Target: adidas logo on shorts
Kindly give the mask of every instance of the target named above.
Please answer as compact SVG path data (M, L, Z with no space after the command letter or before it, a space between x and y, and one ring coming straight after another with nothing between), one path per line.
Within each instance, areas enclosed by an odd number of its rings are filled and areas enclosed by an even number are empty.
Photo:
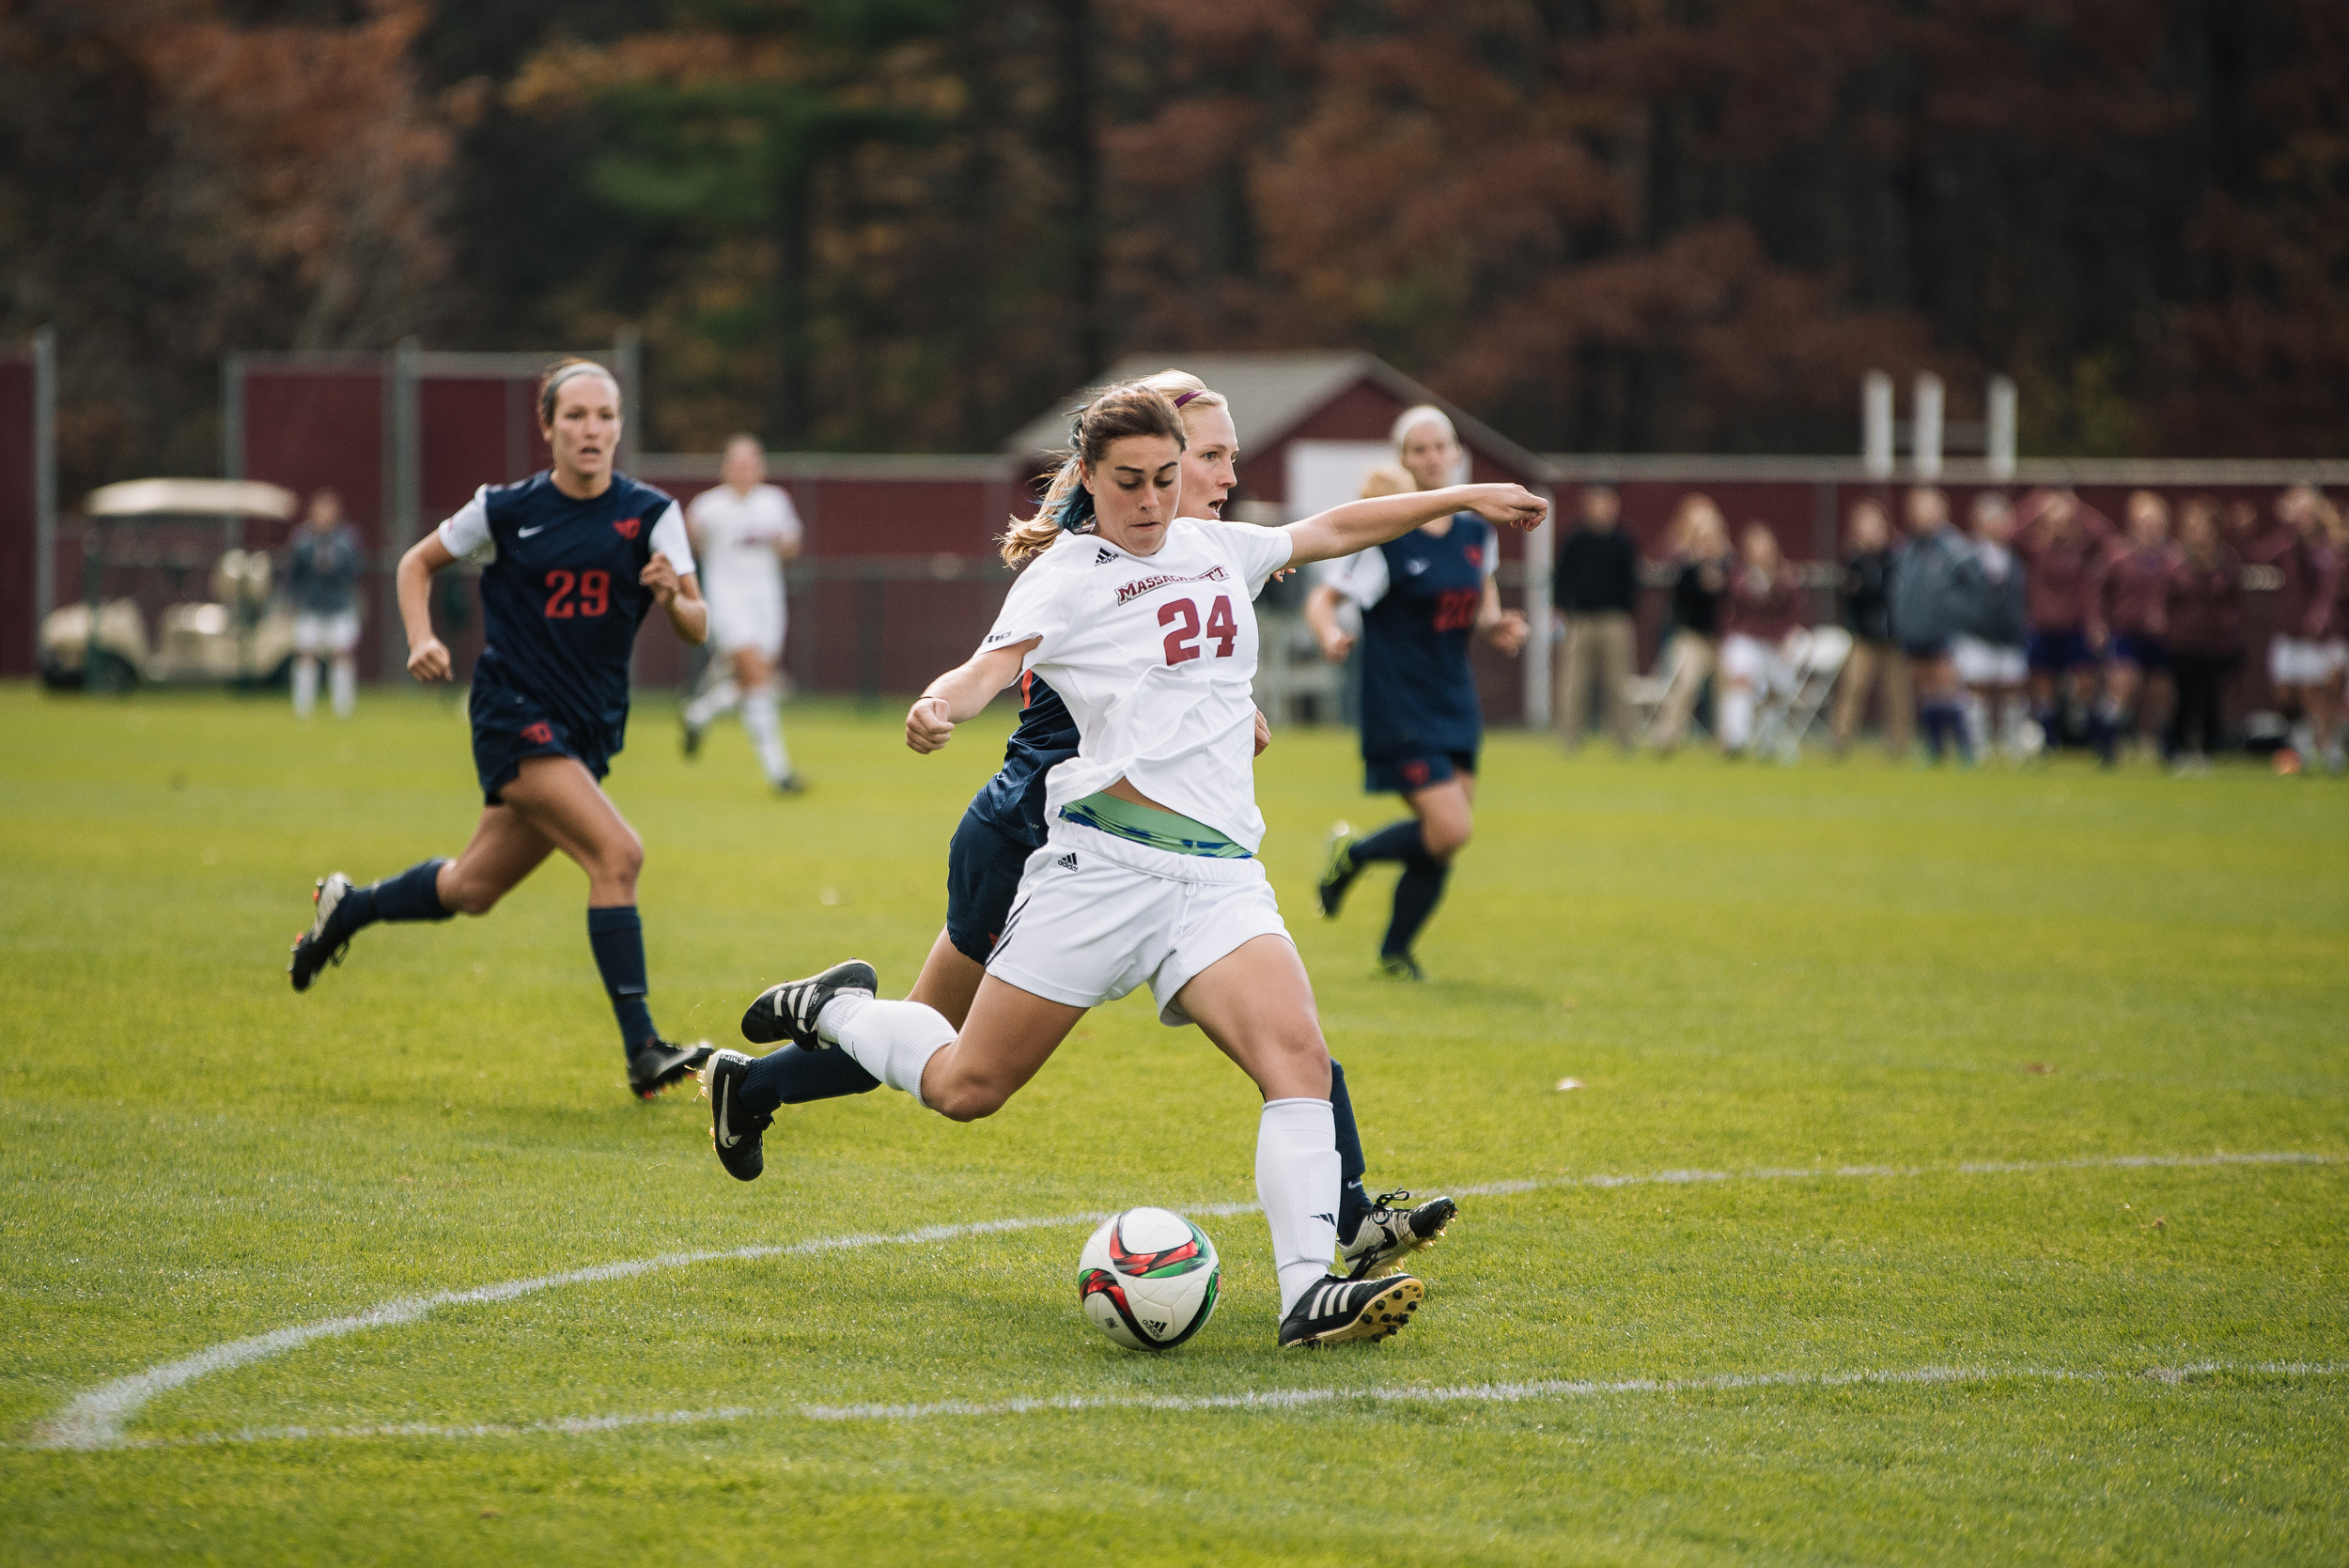
M1060 857L1056 863L1060 868L1074 870L1078 868L1078 856L1072 852Z
M1094 564L1097 566L1111 563L1118 559L1117 553L1106 547L1098 549Z

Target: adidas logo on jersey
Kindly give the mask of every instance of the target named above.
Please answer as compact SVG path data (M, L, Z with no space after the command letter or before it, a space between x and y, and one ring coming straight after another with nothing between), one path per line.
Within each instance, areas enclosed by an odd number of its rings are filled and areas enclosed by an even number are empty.
M1055 863L1062 868L1073 870L1078 868L1078 856L1072 852L1062 856Z
M1094 562L1095 566L1112 563L1119 558L1117 552L1106 547L1098 549Z

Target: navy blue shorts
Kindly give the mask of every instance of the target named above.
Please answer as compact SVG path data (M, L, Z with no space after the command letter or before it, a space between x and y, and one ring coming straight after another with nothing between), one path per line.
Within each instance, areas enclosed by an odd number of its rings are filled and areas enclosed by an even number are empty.
M543 755L570 756L581 762L599 784L609 769L608 754L601 745L583 741L572 730L527 698L500 687L475 683L468 693L474 759L485 804L502 805L501 790L517 777L522 759Z
M1390 759L1365 760L1365 792L1408 794L1450 781L1456 776L1473 776L1477 770L1478 753L1474 751L1432 752Z
M2132 633L2117 633L2113 639L2110 650L2111 661L2132 665L2146 673L2165 673L2170 667L2170 655L2166 641Z
M2094 667L2099 662L2081 630L2034 631L2028 644L2028 666L2032 672L2060 674L2071 670Z
M1015 897L1031 848L972 809L967 809L951 840L948 867L946 932L957 951L982 966L988 960Z

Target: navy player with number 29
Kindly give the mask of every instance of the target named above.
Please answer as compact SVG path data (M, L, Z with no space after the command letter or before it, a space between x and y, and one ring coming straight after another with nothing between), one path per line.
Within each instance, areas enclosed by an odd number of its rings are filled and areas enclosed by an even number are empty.
M313 927L295 941L289 973L299 992L368 924L484 914L558 848L587 872L589 940L622 1035L631 1092L649 1098L700 1064L708 1048L675 1048L660 1038L649 1013L641 925L634 902L644 846L600 787L611 756L621 750L629 709L630 657L640 622L657 604L684 641L699 644L708 629L682 515L670 497L614 471L622 420L619 387L608 372L590 361L565 361L541 380L539 420L554 458L552 468L518 484L482 488L473 500L404 554L397 570L398 599L410 644L409 673L421 681L451 677L450 653L432 632L428 600L432 575L461 558L484 563L480 582L488 644L474 669L469 698L474 758L485 804L472 841L457 860L432 859L365 888L336 873L318 882Z
M1441 895L1452 861L1469 841L1483 722L1469 647L1471 633L1483 633L1503 655L1517 656L1528 633L1522 614L1501 610L1493 576L1499 546L1491 525L1464 511L1359 553L1308 598L1307 615L1330 660L1344 661L1354 641L1337 627L1334 610L1343 598L1362 611L1361 746L1368 790L1400 793L1414 815L1361 839L1342 821L1332 829L1318 900L1325 918L1336 916L1346 889L1364 864L1392 860L1403 865L1379 960L1387 974L1414 981L1424 978L1412 948ZM1400 462L1424 492L1450 484L1462 457L1450 418L1432 406L1419 406L1399 416L1392 433Z

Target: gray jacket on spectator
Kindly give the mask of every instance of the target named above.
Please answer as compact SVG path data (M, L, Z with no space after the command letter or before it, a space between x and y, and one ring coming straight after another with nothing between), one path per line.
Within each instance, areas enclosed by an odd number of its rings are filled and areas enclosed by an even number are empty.
M1945 527L1906 543L1896 554L1890 587L1890 620L1894 639L1905 647L1915 649L1938 647L1959 634L1971 632L1980 620L1991 589L1972 543L1952 527Z

